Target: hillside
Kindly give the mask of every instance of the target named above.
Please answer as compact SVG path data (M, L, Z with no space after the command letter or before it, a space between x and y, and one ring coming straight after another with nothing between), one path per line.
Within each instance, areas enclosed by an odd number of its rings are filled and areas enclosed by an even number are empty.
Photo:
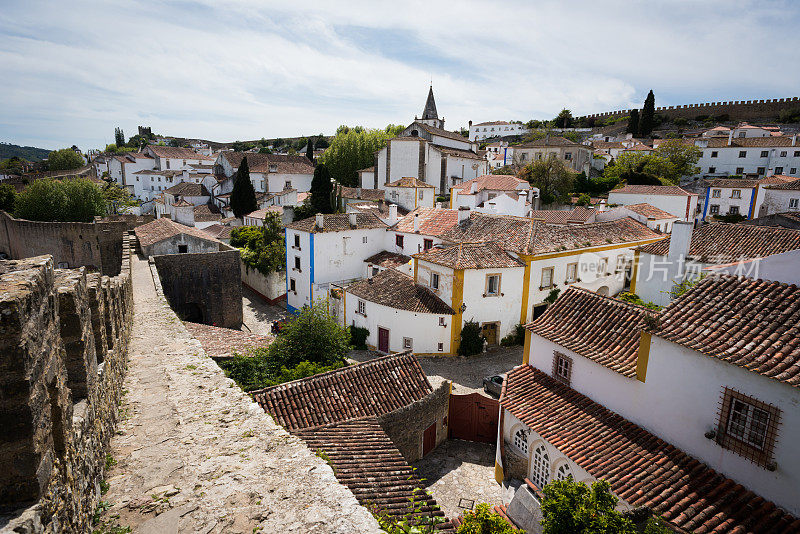
M0 160L16 156L26 160L35 162L40 161L47 157L50 152L50 150L27 146L22 146L0 142Z

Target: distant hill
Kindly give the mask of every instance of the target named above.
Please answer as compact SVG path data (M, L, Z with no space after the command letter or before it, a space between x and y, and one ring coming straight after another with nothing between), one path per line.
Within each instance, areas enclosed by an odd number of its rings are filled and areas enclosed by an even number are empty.
M36 162L45 159L51 151L50 150L27 146L22 146L0 142L0 160L16 156L29 161Z

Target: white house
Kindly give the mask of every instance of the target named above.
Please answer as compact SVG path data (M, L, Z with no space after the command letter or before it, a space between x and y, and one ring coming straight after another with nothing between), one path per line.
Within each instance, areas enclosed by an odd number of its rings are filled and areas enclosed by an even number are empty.
M596 219L599 222L620 219L618 218L630 217L646 225L650 228L659 232L670 233L674 221L681 220L677 216L646 203L641 203L615 207L609 210L597 212Z
M314 168L312 163L304 156L236 152L232 151L222 151L215 162L227 179L219 185L219 194L229 193L233 188L233 179L243 159L247 158L251 181L256 192L269 193L276 193L289 189L293 189L299 192L306 192L310 191Z
M541 488L551 480L571 475L578 481L608 480L623 509L646 505L681 531L784 532L800 509L796 493L800 464L792 448L800 433L800 416L794 408L800 401L795 374L783 371L796 367L800 354L786 333L796 326L800 292L795 286L727 276L709 276L661 313L571 287L538 319L527 326L523 365L509 372L501 402L504 411L498 444L498 474L513 476L521 473ZM742 502L761 501L757 508L742 507Z
M364 259L383 250L387 225L372 213L351 213L347 214L320 214L292 223L286 227L286 242L287 310L293 312L320 299L326 299L332 283L340 285L362 278L364 270Z
M419 207L433 207L435 202L435 187L412 177L404 177L396 181L385 184L384 187L386 199L409 211L413 210Z
M520 216L524 217L529 215L531 209L535 209L539 195L538 189L532 188L528 182L511 175L484 175L454 186L450 191L450 207L454 209L466 208L466 209L498 214Z
M107 167L108 165L109 178L118 184L129 189L133 194L133 189L135 180L133 174L144 169L153 169L155 165L155 159L146 154L138 152L130 152L120 155L116 155L108 159Z
M766 185L762 188L760 193L763 197L758 214L759 217L793 211L800 211L800 179L778 184L770 185Z
M469 123L469 138L472 142L490 138L514 135L525 135L529 130L520 122L496 121L484 122L473 124L471 120Z
M567 167L577 172L588 172L588 167L591 163L593 152L590 146L574 142L563 137L547 135L543 138L521 144L514 147L514 164L526 165L533 161L553 157L562 160Z
M743 224L711 223L693 228L692 223L674 222L670 238L638 248L636 252L630 291L637 294L644 300L660 305L667 305L671 299L671 292L676 284L688 279L695 279L708 267L768 257L800 248L800 230L784 228Z
M429 250L442 242L441 235L450 230L459 222L459 211L436 207L421 207L392 222L384 221L390 224L386 234L385 250L393 253L409 255Z
M684 221L693 221L698 213L698 195L685 190L677 186L626 185L621 188L609 191L608 202L609 206L617 205L624 206L642 204L648 204L675 216Z
M800 169L800 148L796 134L789 136L737 137L732 130L727 138L705 138L697 139L694 144L701 149L702 154L697 164L701 171L693 179L703 176L708 177L721 177L733 175L753 175L757 176L788 175L799 178L798 169Z

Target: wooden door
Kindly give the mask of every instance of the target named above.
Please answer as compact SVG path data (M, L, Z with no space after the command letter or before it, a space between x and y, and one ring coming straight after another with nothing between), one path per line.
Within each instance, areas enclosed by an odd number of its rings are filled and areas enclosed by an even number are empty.
M389 352L389 330L378 326L378 349L380 352L387 353Z
M436 444L436 423L432 423L424 432L423 437L423 457L429 453L435 448Z
M496 440L499 413L499 402L476 392L465 395L451 395L450 399L449 420L449 438L492 443Z
M497 323L487 323L482 326L482 334L485 339L489 345L493 345L497 344Z

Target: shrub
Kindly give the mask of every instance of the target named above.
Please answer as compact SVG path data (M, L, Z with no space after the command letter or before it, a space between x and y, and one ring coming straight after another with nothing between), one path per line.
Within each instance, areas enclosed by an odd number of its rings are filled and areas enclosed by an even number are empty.
M362 327L358 327L353 325L349 327L350 335L350 342L353 347L358 350L367 350L366 340L369 334L369 329Z
M499 515L491 511L487 503L478 503L476 507L475 511L465 511L463 517L463 521L457 530L457 534L509 534L522 532L512 526L503 518Z
M525 338L525 327L521 324L517 324L514 330L503 338L502 337L501 344L503 346L510 346L523 345Z
M464 356L468 356L481 353L483 349L483 340L480 327L477 322L471 320L465 322L461 331L460 340L460 344L458 350L458 354Z
M576 483L570 478L552 482L543 488L544 497L541 507L544 518L542 522L544 534L632 534L636 532L633 522L614 509L619 500L611 493L609 482L601 480L594 482L590 487L583 483Z
M628 292L623 292L618 295L618 299L626 302L645 307L649 309L656 310L660 310L661 306L658 305L651 302L643 301L639 296L634 293Z
M234 228L231 233L231 245L241 249L240 254L243 262L247 266L255 269L265 275L284 270L286 260L284 235L281 226L280 219L276 213L268 213L265 218L263 227L248 226Z
M800 122L800 107L794 107L780 112L779 117L780 122L785 123L791 123Z
M329 371L345 366L346 362L340 362L330 365L326 365L304 361L292 367L283 366L270 357L268 349L257 349L252 356L235 355L232 359L220 362L220 366L228 377L232 379L245 391L250 391L267 387Z
M550 304L554 303L557 299L560 293L560 289L556 288L554 288L549 292L548 296L543 299L543 301L549 304Z
M89 180L83 179L68 179L59 181L49 178L36 180L15 198L15 216L24 219L42 221L85 222L91 222L95 216L101 216L106 214L106 200L101 189Z
M723 222L730 223L737 223L741 222L746 219L744 215L738 214L728 214L724 215L715 215L715 218Z
M678 117L671 122L677 126L684 126L688 125L688 121L687 119L682 117Z

